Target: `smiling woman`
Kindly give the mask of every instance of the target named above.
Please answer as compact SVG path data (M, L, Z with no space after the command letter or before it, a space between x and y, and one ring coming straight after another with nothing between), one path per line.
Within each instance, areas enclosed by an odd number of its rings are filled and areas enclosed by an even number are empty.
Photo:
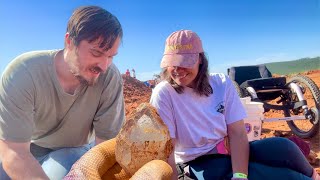
M170 162L172 167L177 167L178 178L205 179L259 180L288 179L297 180L320 179L318 175L301 152L298 146L289 140L284 138L269 138L248 143L248 139L243 120L247 115L235 88L231 80L225 75L220 73L208 74L208 60L204 54L201 41L199 37L195 32L188 30L181 30L172 33L166 40L164 54L160 66L163 69L162 76L164 80L154 88L150 101L153 106L157 109L160 116L164 122L168 127L174 146L174 162ZM224 143L226 139L228 143Z

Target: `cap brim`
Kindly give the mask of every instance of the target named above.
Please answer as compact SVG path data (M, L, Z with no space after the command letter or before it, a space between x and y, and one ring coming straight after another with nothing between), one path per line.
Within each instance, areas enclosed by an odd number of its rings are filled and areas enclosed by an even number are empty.
M171 66L177 66L187 68L193 68L196 63L199 57L199 56L198 52L197 54L167 54L163 55L163 57L160 66L161 68L165 68Z

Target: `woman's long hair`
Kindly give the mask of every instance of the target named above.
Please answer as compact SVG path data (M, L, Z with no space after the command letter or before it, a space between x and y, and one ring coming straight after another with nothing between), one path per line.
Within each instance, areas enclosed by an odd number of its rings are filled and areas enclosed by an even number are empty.
M194 80L195 87L193 88L195 92L201 96L203 95L208 96L213 93L213 90L210 84L209 83L208 62L208 60L204 53L203 52L199 54L201 60L199 66L199 70L197 75L195 79ZM176 92L180 94L183 93L184 89L184 87L177 84L171 77L166 68L165 67L161 73L161 78L164 80L168 81L171 85L176 91Z

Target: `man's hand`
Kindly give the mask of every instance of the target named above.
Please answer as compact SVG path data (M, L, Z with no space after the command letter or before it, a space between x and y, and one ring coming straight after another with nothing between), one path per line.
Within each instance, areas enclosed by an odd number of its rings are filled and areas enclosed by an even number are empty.
M18 143L4 140L0 140L0 153L2 161L2 164L3 168L11 179L49 179L46 175L42 169L42 168L38 162L33 156L30 152L30 142L26 143Z

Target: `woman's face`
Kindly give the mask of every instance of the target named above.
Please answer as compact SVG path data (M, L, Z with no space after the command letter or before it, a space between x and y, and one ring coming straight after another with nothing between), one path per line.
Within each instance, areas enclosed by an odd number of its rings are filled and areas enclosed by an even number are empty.
M195 83L194 81L198 73L200 61L199 58L195 65L191 68L187 68L176 66L171 66L167 67L167 70L170 76L178 85L182 86L186 86L192 88L194 87Z

